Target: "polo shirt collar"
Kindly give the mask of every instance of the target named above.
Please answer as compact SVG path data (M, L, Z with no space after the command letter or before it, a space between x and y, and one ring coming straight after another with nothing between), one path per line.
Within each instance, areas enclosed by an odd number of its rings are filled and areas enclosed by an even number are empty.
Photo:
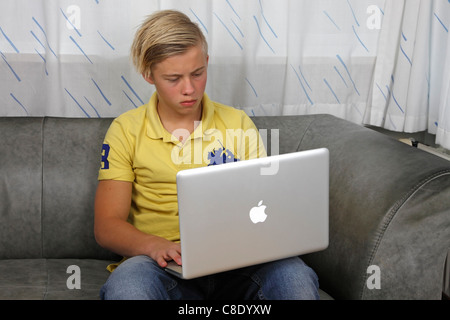
M147 105L147 134L150 138L155 139L163 139L164 142L173 142L171 133L168 132L163 126L160 119L159 115L157 111L158 97L156 91L150 99L149 103ZM189 139L191 139L194 137L202 137L205 135L205 131L215 128L214 117L214 103L211 101L206 93L204 93L202 101L203 106L202 115L202 125L197 127L191 135ZM199 134L198 130L202 130L202 135Z

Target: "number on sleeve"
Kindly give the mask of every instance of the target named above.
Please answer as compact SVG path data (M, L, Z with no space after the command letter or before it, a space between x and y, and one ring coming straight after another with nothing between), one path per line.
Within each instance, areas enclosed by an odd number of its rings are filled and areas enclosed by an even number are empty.
M103 144L102 147L102 159L101 157L102 164L103 164L101 169L104 170L109 169L109 164L108 157L110 149L110 146L107 144Z

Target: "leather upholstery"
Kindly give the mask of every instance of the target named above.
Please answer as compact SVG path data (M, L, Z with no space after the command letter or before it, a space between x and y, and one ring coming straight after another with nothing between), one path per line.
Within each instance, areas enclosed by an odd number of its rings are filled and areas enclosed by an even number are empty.
M112 119L98 119L94 122L87 119L60 119L48 118L45 123L43 151L43 224L50 232L44 232L42 236L43 250L43 257L50 258L107 258L112 256L97 246L93 236L93 223L94 201L98 170L100 166L100 158L102 141ZM79 213L89 213L87 215Z
M279 129L280 154L326 146L330 151L330 245L326 250L303 257L318 272L323 298L328 294L337 299L441 299L444 265L450 245L450 162L403 144L391 138L358 125L327 115L259 117L252 118L259 129L268 129L270 142L271 129ZM97 299L100 287L108 276L105 265L120 258L98 246L93 235L93 206L103 137L112 119L57 118L0 118L0 257L0 299ZM67 267L74 264L82 269L82 290L69 290L66 285ZM366 268L376 264L381 270L381 289L369 289L366 284L369 274Z
M330 244L328 250L310 255L304 259L319 273L321 285L333 298L354 299L440 299L442 294L443 267L450 244L450 162L406 145L384 135L346 121L329 116L313 116L307 129L299 139L297 151L326 146L330 151ZM367 271L370 265L377 265L381 272L381 290L368 289L366 282L369 275ZM259 126L267 126L261 122L271 119L258 119Z
M0 258L37 258L42 256L41 235L42 235L41 214L42 188L42 119L24 118L11 119L5 118L0 118L0 173Z

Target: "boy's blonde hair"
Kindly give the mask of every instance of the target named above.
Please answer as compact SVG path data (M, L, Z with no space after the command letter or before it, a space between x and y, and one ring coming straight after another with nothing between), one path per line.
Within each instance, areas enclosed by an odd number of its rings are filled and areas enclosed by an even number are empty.
M208 48L206 40L198 25L192 22L187 15L177 11L171 10L163 10L152 14L146 19L136 33L131 49L131 58L138 72L146 76L150 76L153 65L171 56L184 53L191 47L201 44L206 56L208 53Z

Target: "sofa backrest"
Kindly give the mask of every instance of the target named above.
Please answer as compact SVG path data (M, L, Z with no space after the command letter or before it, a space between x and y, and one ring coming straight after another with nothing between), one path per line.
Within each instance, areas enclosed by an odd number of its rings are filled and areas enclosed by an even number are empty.
M94 201L101 150L102 141L112 119L16 118L0 118L0 134L3 138L0 143L0 258L93 258L114 259L118 257L97 245L93 235Z
M110 256L108 252L100 248L95 241L93 234L94 202L98 171L100 167L101 151L103 139L112 119L63 119L47 118L44 123L43 132L43 183L42 224L44 229L42 234L43 256L56 258L69 257L100 258Z
M42 181L42 119L26 118L0 118L0 163L0 258L9 258L40 257L42 253L42 227L41 223Z

